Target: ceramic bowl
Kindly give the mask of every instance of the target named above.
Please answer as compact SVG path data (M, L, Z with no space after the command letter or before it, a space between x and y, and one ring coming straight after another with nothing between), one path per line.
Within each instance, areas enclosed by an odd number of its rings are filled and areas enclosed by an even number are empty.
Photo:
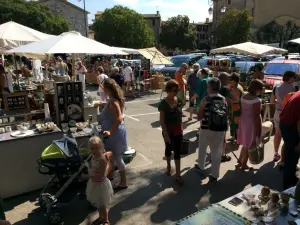
M76 125L76 121L74 120L70 120L69 123L70 128L71 127L75 127Z
M53 131L57 128L56 124L51 124L53 125L48 125L48 129L52 131Z
M64 128L66 128L70 125L67 123L61 123L62 130Z
M77 131L77 127L71 127L70 129L71 133L75 133Z
M20 131L21 134L23 134L27 132L28 128L24 126L21 126L19 131Z
M67 133L69 131L69 127L64 127L66 128L62 128L63 133Z

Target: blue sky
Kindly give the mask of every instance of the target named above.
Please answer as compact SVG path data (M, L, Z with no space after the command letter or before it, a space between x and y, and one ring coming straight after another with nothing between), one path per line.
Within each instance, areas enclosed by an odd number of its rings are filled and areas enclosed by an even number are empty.
M198 22L204 22L208 15L208 0L86 0L86 9L91 13L89 17L90 22L94 18L94 14L98 11L103 11L107 8L111 8L115 5L123 5L135 10L140 13L145 14L155 13L158 9L164 21L170 17L175 16L179 14L184 15L188 15L191 21ZM83 8L83 0L70 0L68 1Z

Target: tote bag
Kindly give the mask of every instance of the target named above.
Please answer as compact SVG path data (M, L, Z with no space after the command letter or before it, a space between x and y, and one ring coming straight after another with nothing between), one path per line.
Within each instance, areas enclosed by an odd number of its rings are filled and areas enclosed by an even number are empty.
M264 146L261 142L260 145L258 139L256 139L256 146L252 148L251 148L248 150L249 154L249 159L250 163L255 165L256 164L260 164L264 159Z

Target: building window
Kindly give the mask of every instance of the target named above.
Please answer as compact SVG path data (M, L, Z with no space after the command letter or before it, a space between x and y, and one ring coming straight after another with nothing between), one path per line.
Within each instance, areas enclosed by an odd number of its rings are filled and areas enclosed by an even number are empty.
M228 5L231 5L231 0L229 0L227 1Z
M155 26L155 19L152 19L152 26Z
M254 7L253 9L252 7L251 12L252 18L254 15Z

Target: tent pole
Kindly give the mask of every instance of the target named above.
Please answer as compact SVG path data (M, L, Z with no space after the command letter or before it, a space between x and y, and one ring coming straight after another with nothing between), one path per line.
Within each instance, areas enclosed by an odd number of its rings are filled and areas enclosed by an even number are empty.
M16 77L18 90L20 90L19 77L20 76L18 72L18 70L16 58L16 54L14 52L13 56L14 62L16 73Z
M75 81L76 81L76 77L74 76L76 76L75 71L75 54L72 54L72 76L74 80Z

